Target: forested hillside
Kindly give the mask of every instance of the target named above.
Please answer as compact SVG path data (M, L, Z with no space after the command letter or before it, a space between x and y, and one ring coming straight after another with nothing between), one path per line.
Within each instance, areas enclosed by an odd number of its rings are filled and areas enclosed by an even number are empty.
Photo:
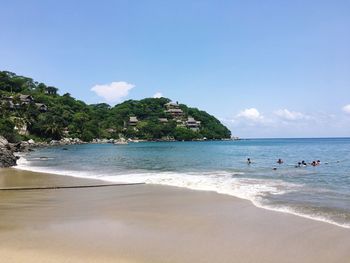
M0 133L11 141L15 141L32 138L36 140L43 140L60 139L64 137L75 137L86 141L90 141L95 138L112 138L117 139L121 137L151 140L172 140L217 139L230 138L231 132L214 117L203 111L182 104L172 103L166 98L147 98L139 101L133 100L126 101L113 107L105 103L89 105L72 97L69 93L59 95L57 88L36 82L30 78L21 76L5 71L0 71Z

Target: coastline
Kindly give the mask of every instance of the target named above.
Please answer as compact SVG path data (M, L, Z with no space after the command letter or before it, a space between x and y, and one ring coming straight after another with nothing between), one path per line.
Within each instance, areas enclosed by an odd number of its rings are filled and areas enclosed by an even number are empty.
M139 185L96 189L65 189L57 190L13 192L0 192L0 208L2 216L0 220L0 256L8 262L71 262L116 262L154 262L314 262L345 262L350 256L350 230L332 225L291 215L258 208L248 201L212 192L198 191L175 187L155 185ZM14 169L0 169L0 183L2 187L58 184L63 185L91 184L102 181L49 174L45 174Z
M88 176L84 173L79 173L76 171L50 171L45 168L41 168L28 166L24 164L24 166L20 165L22 161L26 162L25 156L17 155L21 157L18 161L20 163L16 166L12 167L12 168L24 171L62 176L67 176L72 178L76 178L85 180L97 180L101 182L113 184L113 183L132 184L143 184L174 187L186 189L196 191L207 191L215 193L221 195L225 195L240 199L249 202L258 209L262 209L279 213L283 213L308 219L320 222L329 224L346 229L350 229L350 225L347 223L340 223L330 219L321 215L313 214L311 215L294 210L288 207L274 207L263 204L252 198L241 193L233 193L224 189L215 189L206 187L202 188L195 187L191 182L186 182L183 178L177 182L176 181L170 182L159 181L155 181L151 179L146 179L148 180L138 178L131 180L129 176L125 177L118 176L117 178L110 178L103 177L103 179L97 176Z

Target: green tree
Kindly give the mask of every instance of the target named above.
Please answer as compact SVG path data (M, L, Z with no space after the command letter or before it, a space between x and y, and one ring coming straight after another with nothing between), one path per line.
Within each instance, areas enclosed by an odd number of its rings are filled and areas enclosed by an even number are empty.
M0 118L0 135L4 136L9 142L16 142L19 140L19 136L17 133L14 129L14 123L8 119L6 119Z

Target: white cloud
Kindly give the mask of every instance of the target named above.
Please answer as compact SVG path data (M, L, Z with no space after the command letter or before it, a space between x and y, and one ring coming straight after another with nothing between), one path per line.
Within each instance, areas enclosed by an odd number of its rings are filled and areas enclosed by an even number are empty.
M342 108L342 109L345 113L350 114L350 104L347 105Z
M255 108L248 108L241 111L232 117L227 118L222 120L232 131L233 134L241 137L308 137L343 136L348 136L350 129L350 124L347 117L350 116L350 104L342 108L344 112L347 116L333 115L326 112L318 111L307 113L299 112L286 109L282 109L275 111L262 113Z
M120 101L123 97L126 97L131 89L135 87L135 85L122 81L118 82L113 82L109 84L101 85L96 85L90 89L93 91L99 96L103 98L108 102L116 102Z
M163 97L163 94L160 92L156 92L153 96L153 98L159 98Z
M307 119L308 117L309 116L302 114L304 113L294 111L290 111L287 109L280 109L276 111L275 110L274 114L279 117L283 119L291 121L303 119Z
M263 120L264 117L260 113L256 108L250 108L242 111L237 115L238 118L242 118L247 119L253 121L259 121Z

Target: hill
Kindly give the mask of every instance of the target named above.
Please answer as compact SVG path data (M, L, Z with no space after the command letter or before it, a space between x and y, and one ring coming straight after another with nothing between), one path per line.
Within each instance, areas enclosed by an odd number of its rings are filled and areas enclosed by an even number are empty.
M43 140L60 139L64 137L75 137L86 141L90 141L95 138L112 138L117 139L121 137L151 140L173 140L222 139L230 138L231 132L213 116L196 108L192 108L185 105L172 102L166 98L147 98L140 100L129 100L112 107L105 103L89 105L72 97L69 93L59 95L56 87L48 86L43 83L36 82L31 78L20 76L7 71L0 71L0 134L4 136L10 141L15 141L32 138L36 140Z

